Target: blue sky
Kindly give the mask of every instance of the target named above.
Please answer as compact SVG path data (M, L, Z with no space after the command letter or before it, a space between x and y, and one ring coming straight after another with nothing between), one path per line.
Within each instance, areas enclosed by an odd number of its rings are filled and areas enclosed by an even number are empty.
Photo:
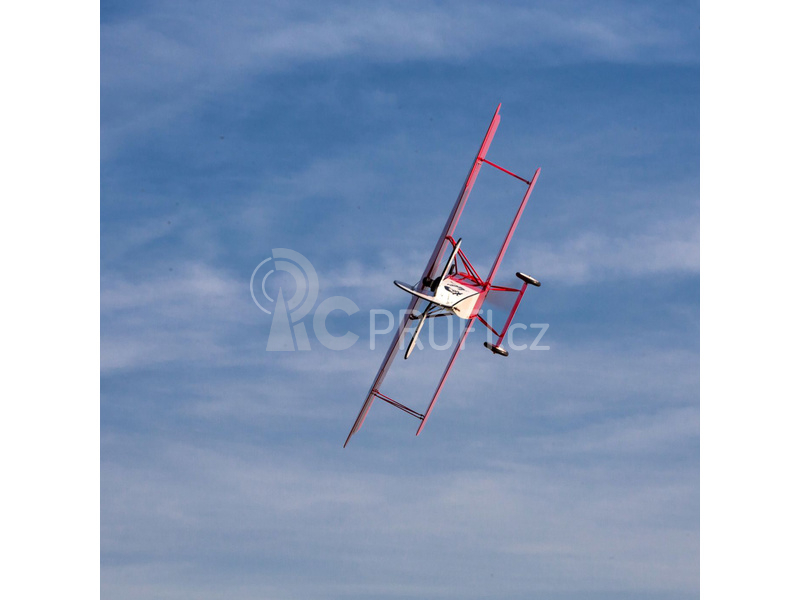
M219 598L692 598L699 594L699 9L697 3L403 3L103 3L101 9L101 323L102 593L107 597ZM415 420L387 406L377 404L351 446L340 448L390 340L385 335L369 350L369 310L403 308L408 300L390 282L418 278L498 102L503 118L488 158L525 176L541 166L542 174L504 262L499 279L510 282L518 269L544 282L526 296L516 321L549 324L545 352L518 352L503 360L487 353L477 335L465 349L422 437L414 438ZM334 353L312 339L312 352L265 353L270 320L250 298L250 274L276 248L292 248L309 258L320 277L320 297L347 296L361 308L354 316L331 315L331 330L360 334L354 348ZM525 187L484 169L463 217L464 248L483 273ZM425 349L386 380L408 404L424 409L445 353Z

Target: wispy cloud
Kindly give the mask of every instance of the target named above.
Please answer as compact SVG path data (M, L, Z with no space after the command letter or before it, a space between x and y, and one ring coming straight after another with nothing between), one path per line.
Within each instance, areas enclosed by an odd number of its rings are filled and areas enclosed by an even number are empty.
M126 566L116 567L117 559L147 556L139 568L175 565L177 572L165 575L164 590L189 579L183 571L217 573L221 563L256 560L261 566L255 579L281 594L323 599L335 594L391 595L398 585L410 592L436 597L476 597L492 577L494 589L505 597L522 598L534 591L566 592L562 582L569 579L572 590L616 590L632 584L643 592L689 592L696 576L696 505L685 502L696 482L688 482L664 466L650 465L649 472L639 472L624 454L599 464L576 462L528 465L509 460L490 463L500 457L489 449L489 461L470 451L458 467L443 471L428 467L415 472L398 469L397 459L382 458L357 470L333 456L316 466L292 456L288 449L266 454L248 445L202 447L156 441L145 459L133 462L125 458L129 439L106 441L103 486L104 545L109 564L103 572L106 593L127 588ZM682 531L664 531L662 517L667 506L674 521L685 523ZM194 590L212 598L220 579L212 578ZM314 573L303 568L310 559L324 561L330 568ZM666 442L684 444L685 434L680 430ZM357 571L347 568L355 554L359 556ZM627 452L625 440L615 448Z
M200 264L180 264L176 270L132 281L113 274L106 274L103 279L101 295L102 335L101 369L105 372L182 361L225 363L234 358L228 337L238 324L252 313L241 308L250 308L249 289L221 272Z
M578 285L655 275L699 275L699 225L695 219L681 219L650 226L645 230L618 235L594 232L581 234L553 243L530 244L514 249L513 258L519 264L535 265L535 273L543 279L571 285Z
M102 32L113 61L118 59L115 49L133 50L145 59L139 66L150 67L158 82L167 74L157 70L171 65L192 66L184 75L206 73L226 67L235 70L252 68L274 70L306 62L352 58L373 62L389 62L474 57L491 50L520 47L540 50L544 62L567 62L579 60L660 61L670 62L696 60L696 33L675 27L675 15L691 16L694 12L680 7L661 10L634 2L611 2L600 7L590 2L545 2L532 7L524 3L490 7L479 2L405 2L402 8L387 2L366 3L358 2L297 6L290 3L238 2L233 10L221 12L215 3L172 3L156 12L104 22ZM108 73L114 81L134 76L141 71L117 72Z
M583 285L656 276L694 276L699 274L699 226L695 219L673 219L668 222L616 235L610 232L586 232L549 242L526 242L522 239L514 241L504 262L510 272L516 268L530 268L537 277L557 285ZM361 262L352 260L326 273L326 284L331 292L356 295L370 306L376 307L390 304L396 295L396 291L390 284L390 279L403 278L416 281L418 270L424 265L428 255L423 249L410 246L409 252L401 253L396 246L380 253L380 260L368 266Z
M367 63L398 63L408 61L461 61L478 59L494 52L502 60L504 51L526 52L543 66L591 61L634 62L697 62L697 37L672 21L684 11L671 7L662 11L634 2L617 2L600 6L589 2L530 5L488 6L482 3L404 3L401 8L389 3L348 3L309 5L299 8L290 3L239 2L229 11L220 11L217 4L176 2L161 7L157 12L141 12L137 16L108 19L102 24L102 83L105 97L115 101L103 103L103 130L104 152L113 152L120 136L149 129L179 116L203 98L221 92L246 76L275 73L302 65L346 59Z
M102 440L102 591L106 597L225 598L530 598L531 594L566 599L694 598L698 579L698 443L696 81L698 58L696 3L568 2L482 4L478 2L337 3L241 2L226 5L205 1L103 7ZM504 101L504 119L489 158L524 175L542 165L543 177L513 241L499 280L528 270L545 283L520 305L517 322L550 322L543 353L526 349L501 360L483 348L484 331L471 334L423 436L414 437L416 420L379 402L351 448L340 449L392 334L387 333L369 350L369 309L404 309L408 299L391 280L417 280L465 174L496 101ZM310 260L319 274L320 297L347 296L361 308L355 315L331 314L329 323L362 336L347 352L327 351L311 336L312 352L265 352L271 321L249 297L252 269L279 247L296 249ZM470 260L484 273L513 212L521 184L487 168L459 225ZM418 410L426 407L449 353L432 351L426 333L410 361L397 360L384 391ZM515 332L516 343L531 343L537 331Z

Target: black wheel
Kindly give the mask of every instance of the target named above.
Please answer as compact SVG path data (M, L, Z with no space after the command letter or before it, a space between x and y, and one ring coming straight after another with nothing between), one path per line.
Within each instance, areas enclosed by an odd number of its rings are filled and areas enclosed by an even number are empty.
M540 282L534 278L521 272L517 272L516 275L518 278L529 284L538 287L542 286Z
M487 343L489 342L484 342L484 346L489 349L495 354L500 355L506 357L508 356L508 351L503 348L502 346L498 346Z

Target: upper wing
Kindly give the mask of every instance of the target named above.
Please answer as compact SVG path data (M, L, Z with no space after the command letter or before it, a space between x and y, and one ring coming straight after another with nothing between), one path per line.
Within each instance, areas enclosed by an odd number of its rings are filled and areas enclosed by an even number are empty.
M446 367L438 385L434 395L426 411L418 429L416 435L420 434L424 427L433 407L436 402L456 358L463 346L466 338L474 321L474 317L469 319L456 347Z
M375 399L375 391L379 389L400 347L405 330L411 315L421 300L413 295L411 301L408 307L381 365L355 422L343 446L346 447L352 436L359 430Z
M452 235L454 231L470 193L492 141L500 121L500 112L501 104L498 105L486 134L456 202L447 221L437 244L423 274L423 278L433 278L438 272L438 267L446 250L446 238Z

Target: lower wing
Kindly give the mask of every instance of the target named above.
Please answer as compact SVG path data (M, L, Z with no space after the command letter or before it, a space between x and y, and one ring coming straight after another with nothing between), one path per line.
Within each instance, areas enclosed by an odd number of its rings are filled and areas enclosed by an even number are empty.
M404 332L410 318L421 299L414 295L399 325L398 329L386 354L355 422L343 446L346 447L352 436L359 430L375 399L375 393L380 387L401 345Z

